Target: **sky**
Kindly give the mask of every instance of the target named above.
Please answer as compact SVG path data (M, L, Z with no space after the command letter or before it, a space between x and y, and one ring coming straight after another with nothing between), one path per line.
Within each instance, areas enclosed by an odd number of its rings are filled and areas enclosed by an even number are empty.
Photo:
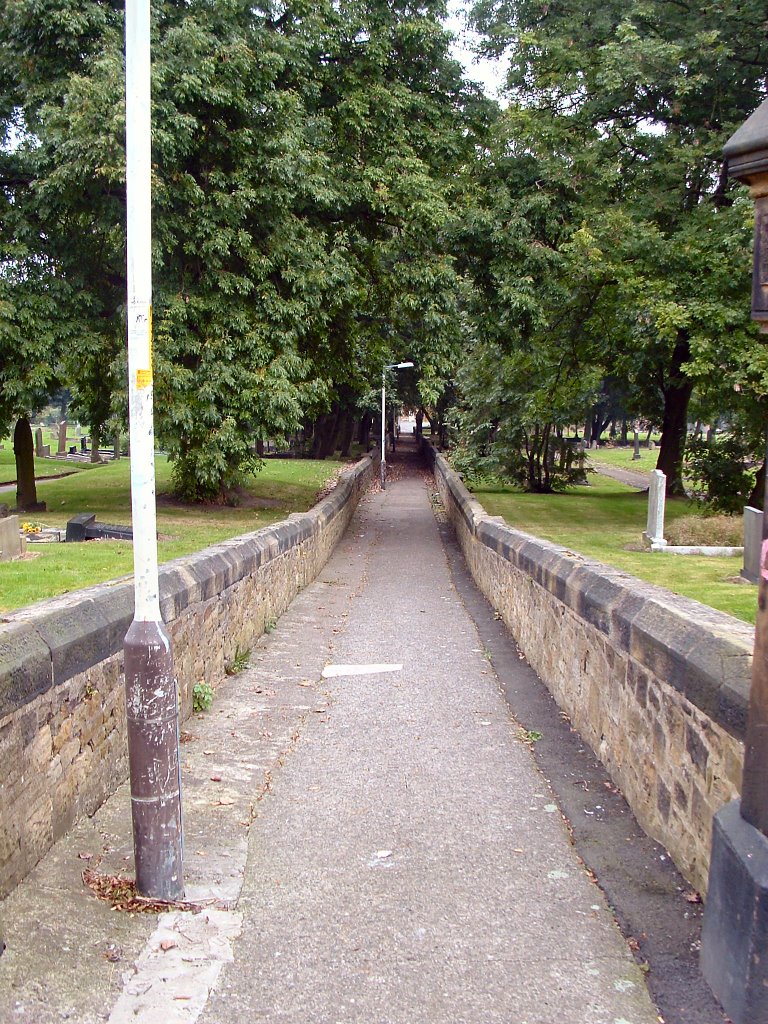
M476 34L466 29L464 23L464 14L467 4L460 0L449 0L447 27L458 36L452 48L453 56L463 64L468 78L481 84L488 95L497 98L497 90L502 82L504 61L479 60L471 51L472 44L477 38Z

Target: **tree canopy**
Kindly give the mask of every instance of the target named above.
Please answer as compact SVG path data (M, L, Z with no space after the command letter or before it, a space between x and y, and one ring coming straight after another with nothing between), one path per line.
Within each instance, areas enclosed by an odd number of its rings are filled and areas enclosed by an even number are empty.
M722 413L754 437L762 414L768 367L749 314L751 204L726 176L721 145L766 94L764 11L756 1L614 0L598 6L581 0L477 0L470 13L485 50L506 68L505 106L499 107L469 82L451 52L442 2L395 0L261 0L157 0L153 5L153 258L157 434L174 462L175 487L185 498L217 500L258 465L262 442L313 424L315 455L349 446L352 418L372 410L383 364L409 359L418 374L405 382L411 402L460 425L465 457L538 490L564 485L574 478L562 430L609 407L663 427L659 461L672 492L679 491L690 401ZM62 383L71 387L73 410L96 433L125 413L125 218L123 5L107 0L0 0L0 204L0 425L5 431Z

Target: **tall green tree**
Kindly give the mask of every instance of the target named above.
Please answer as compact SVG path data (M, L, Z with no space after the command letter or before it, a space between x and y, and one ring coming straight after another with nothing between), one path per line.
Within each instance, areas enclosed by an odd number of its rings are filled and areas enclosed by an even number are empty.
M289 6L267 2L255 6L237 0L159 0L153 7L154 309L158 434L174 462L175 487L184 496L217 500L258 464L258 441L292 431L308 414L352 408L394 352L403 349L424 364L429 387L435 393L458 352L455 272L440 233L451 212L450 176L471 151L470 121L484 107L449 56L440 3L304 2ZM0 40L0 84L21 141L16 154L17 174L5 178L13 203L70 297L65 316L78 322L83 342L70 348L65 368L76 408L91 418L92 431L125 400L113 393L124 372L124 208L122 8L99 0L0 0L6 30Z
M567 177L583 198L576 230L584 227L600 253L597 269L608 277L593 315L593 334L601 319L620 329L615 339L607 337L601 361L608 372L630 376L662 403L664 427L659 461L673 493L680 490L687 403L700 370L702 353L716 354L713 362L728 362L741 347L753 344L742 258L748 236L742 215L729 212L733 196L720 153L724 140L764 96L767 49L762 5L715 0L702 6L663 0L612 2L596 7L580 0L565 5L534 0L482 0L473 7L476 24L485 35L487 49L507 60L511 115L531 152Z

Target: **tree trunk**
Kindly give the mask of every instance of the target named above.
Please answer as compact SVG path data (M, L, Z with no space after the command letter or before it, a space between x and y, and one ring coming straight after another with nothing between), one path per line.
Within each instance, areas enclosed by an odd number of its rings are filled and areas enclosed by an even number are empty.
M327 417L323 428L320 432L322 435L318 458L325 459L333 455L336 449L336 442L337 430L339 419L339 408L337 403L333 410Z
M36 489L34 458L34 446L31 425L27 416L21 416L15 424L13 445L16 467L17 489L16 495L18 508L24 510L30 510L38 507Z
M91 444L90 463L99 463L103 461L100 454L101 428L101 424L91 424Z
M660 449L656 467L666 474L666 493L668 497L685 495L682 479L682 467L687 431L687 413L689 401L693 390L693 382L683 373L682 366L691 357L687 334L680 331L663 389L664 401L664 411Z
M627 419L622 419L621 426L621 431L620 440L622 445L627 445L628 441L629 423Z
M763 510L764 505L766 470L766 461L764 459L757 473L754 485L747 502L750 507Z
M416 428L416 435L420 437L422 435L423 429L424 410L420 408L415 414Z
M371 429L373 421L373 415L371 411L366 411L361 418L359 429L359 443L365 451L369 451Z
M256 441L256 452L261 459L264 455L264 442L263 438L258 438Z
M329 415L324 413L318 416L315 420L312 426L312 443L310 451L310 457L314 459L318 459L323 440L323 434Z
M354 431L354 419L351 411L346 410L341 413L340 418L339 436L340 458L345 459L349 457Z

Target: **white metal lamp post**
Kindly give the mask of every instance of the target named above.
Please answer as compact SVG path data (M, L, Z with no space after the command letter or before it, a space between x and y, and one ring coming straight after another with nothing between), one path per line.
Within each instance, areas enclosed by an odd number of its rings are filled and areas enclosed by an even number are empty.
M381 415L381 452L380 475L382 489L386 488L386 451L385 447L386 433L386 371L392 369L399 369L410 368L414 366L413 362L408 361L395 364L387 364L383 367L382 374Z
M124 643L128 738L137 891L158 899L175 900L183 896L182 841L177 689L171 647L160 613L157 556L154 454L152 353L151 196L150 0L126 0L126 179L127 201L127 303L132 517L134 544L135 611Z

